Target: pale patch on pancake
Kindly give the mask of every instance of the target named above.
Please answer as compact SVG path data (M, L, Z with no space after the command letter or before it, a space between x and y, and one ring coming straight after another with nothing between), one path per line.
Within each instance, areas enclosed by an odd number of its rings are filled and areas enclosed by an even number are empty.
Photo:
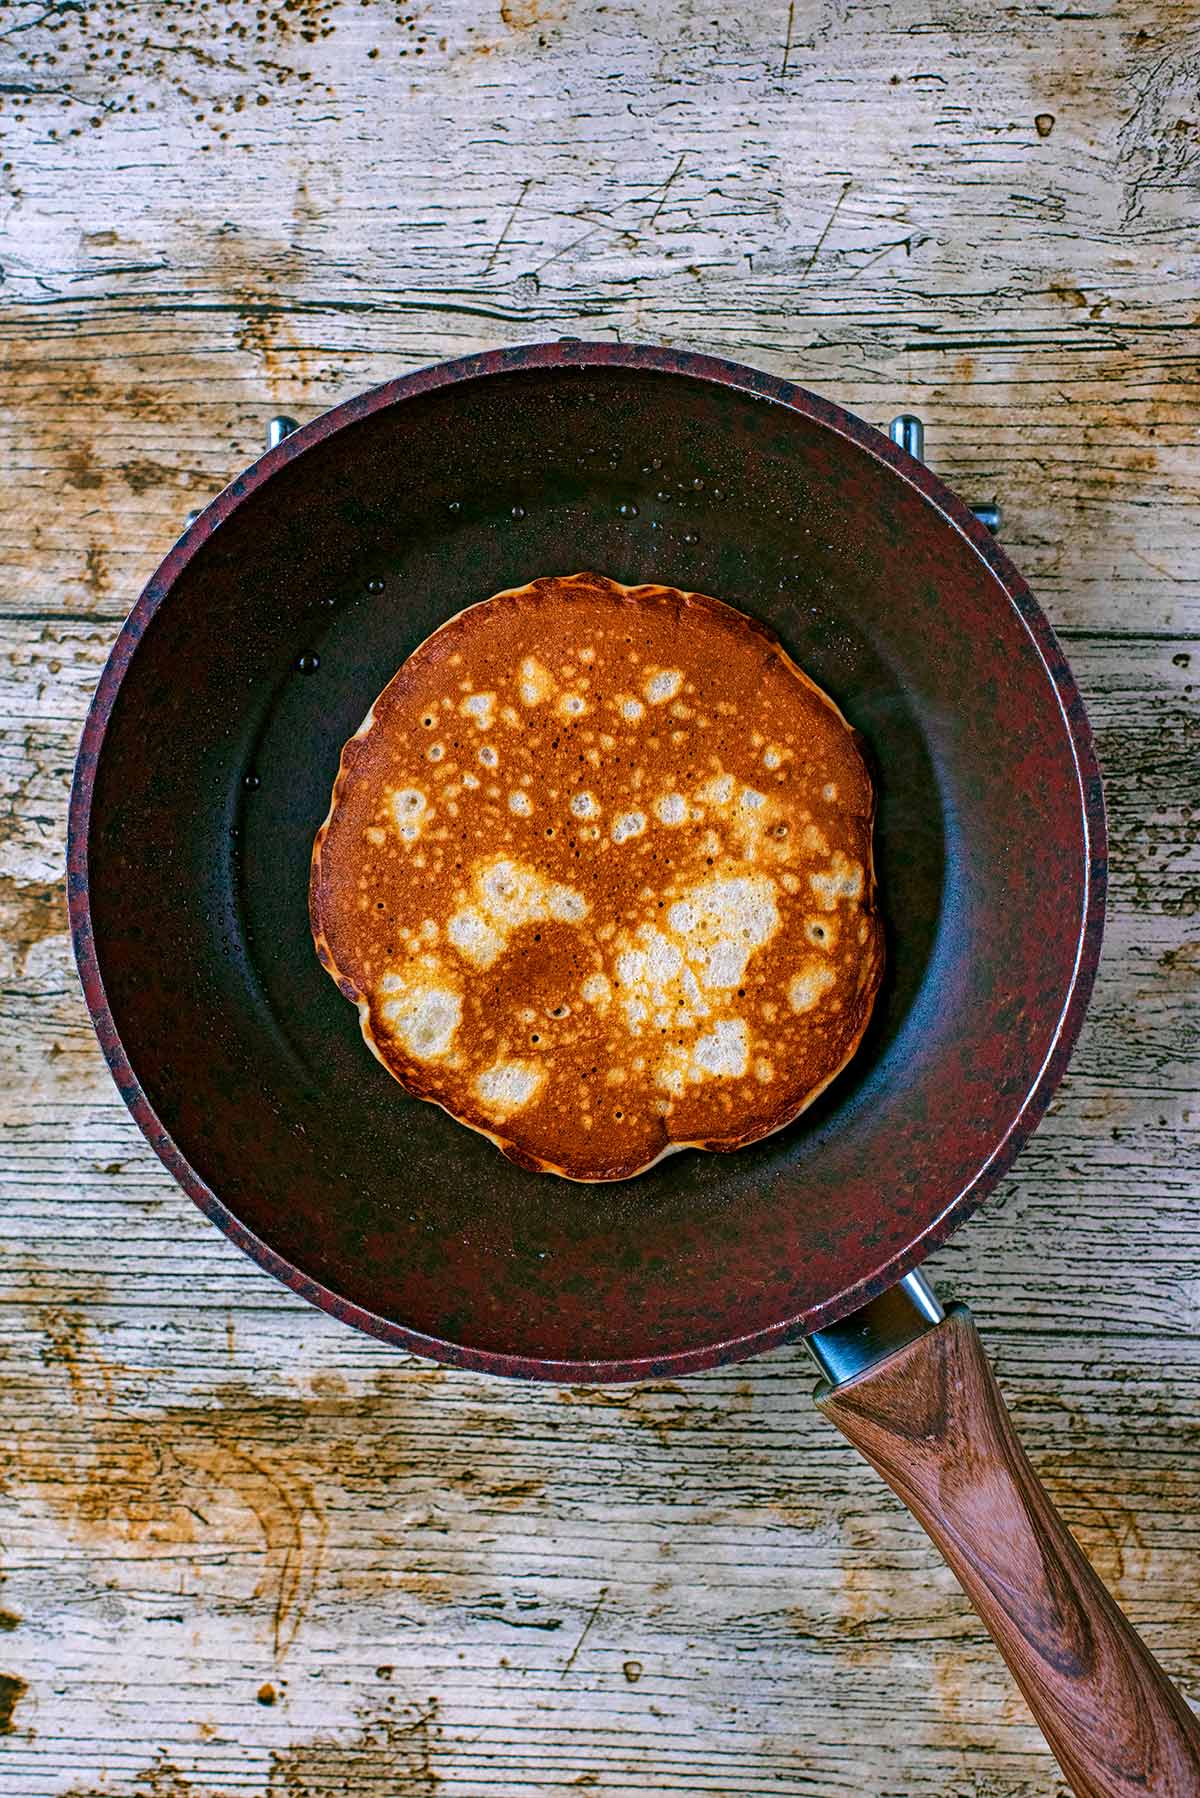
M638 722L644 715L644 708L640 701L631 696L625 695L619 698L618 704L621 715L627 722Z
M588 915L588 905L582 894L566 884L547 881L534 867L516 858L500 855L476 863L472 871L472 903L461 905L450 918L446 931L452 944L473 965L486 970L499 959L513 934L527 925L550 921L578 924Z
M801 1014L813 1009L828 990L835 985L837 977L833 968L826 964L811 962L793 976L788 986L788 1001L794 1013Z
M698 789L695 797L703 804L722 807L728 804L732 800L734 792L734 781L732 775L725 772L713 777Z
M864 872L861 864L850 860L839 850L834 853L827 872L816 872L809 875L809 885L826 911L833 911L841 898L858 901L863 896Z
M685 823L688 813L688 806L683 796L677 793L670 793L660 797L655 803L654 810L659 821L665 825L673 826Z
M568 720L583 716L588 710L586 700L579 693L569 692L562 695L556 705L556 710L561 717Z
M426 756L428 760L435 763L440 761L444 758L445 750L444 745L440 743L434 743L426 750Z
M684 954L695 967L702 987L737 987L743 979L750 956L769 941L780 925L774 880L762 874L748 874L714 879L696 885L669 909L666 920L672 932L685 943Z
M698 1019L708 1015L709 1008L704 999L694 970L686 965L682 946L674 937L651 924L642 923L632 937L627 932L618 936L613 978L619 993L627 1027L632 1035L640 1035L647 1023L658 1029L692 1029Z
M434 815L430 811L426 794L421 789L409 787L392 792L390 801L391 809L396 828L403 842L413 842L418 840L426 823Z
M811 823L805 826L800 838L801 847L805 850L814 854L829 855L829 843L824 833L815 824Z
M461 704L459 708L460 713L472 720L480 730L486 731L491 728L494 721L496 708L496 694L491 692L470 694Z
M482 766L493 769L499 765L499 753L493 745L487 743L478 752L478 760Z
M440 965L435 957L422 955L416 963L400 972L393 970L383 976L377 988L378 1012L385 1030L395 1038L413 1059L423 1062L438 1062L450 1054L454 1036L463 1016L461 994L446 982Z
M364 831L364 836L374 847L382 847L387 839L385 830L377 826L369 826Z
M657 1084L677 1097L682 1096L688 1084L708 1079L740 1079L746 1072L749 1064L750 1044L746 1024L739 1016L718 1020L709 1031L690 1045L670 1044L659 1064L656 1074Z
M572 795L569 806L572 815L581 820L589 820L599 816L601 808L594 794L588 791L579 791Z
M782 764L783 757L781 751L773 745L768 745L762 756L763 765L770 771L777 770Z
M639 811L634 811L621 814L614 820L611 831L612 841L617 845L644 833L647 822L645 814Z
M836 783L829 782L822 788L822 796L825 801L829 803L836 802L838 795L838 789Z
M588 1004L597 1005L607 1004L611 997L611 985L607 977L602 973L594 973L585 978L580 989L581 998Z
M527 817L532 814L533 806L528 794L522 790L518 789L511 792L508 796L508 806L510 811L519 816Z
M627 1029L636 1037L648 1030L690 1030L709 1017L719 995L743 982L750 957L767 943L779 928L775 885L767 876L741 874L704 881L691 887L667 909L664 921L655 906L656 921L618 935L613 970Z
M698 1040L693 1051L694 1066L700 1073L719 1078L739 1078L746 1073L749 1052L747 1028L740 1017L718 1021L712 1031Z
M528 1105L545 1081L545 1069L540 1063L527 1061L500 1061L479 1075L474 1084L475 1096L491 1116L500 1122Z
M447 934L452 944L467 959L484 970L493 965L506 947L506 937L492 927L485 916L471 906L452 914L447 926Z
M643 686L643 693L648 702L655 705L664 704L674 699L681 690L684 678L681 671L673 669L659 669L652 673Z
M541 704L553 695L555 684L550 673L537 658L531 655L521 662L518 673L518 693L523 703L531 707Z

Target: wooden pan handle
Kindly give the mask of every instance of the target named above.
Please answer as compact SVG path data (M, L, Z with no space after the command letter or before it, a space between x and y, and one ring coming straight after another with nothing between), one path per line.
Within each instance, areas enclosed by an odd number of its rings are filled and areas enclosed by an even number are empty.
M968 1311L955 1305L940 1324L847 1383L818 1391L817 1405L874 1467L927 1531L992 1635L1078 1798L1200 1798L1200 1723L1125 1618L1063 1523L1024 1455Z

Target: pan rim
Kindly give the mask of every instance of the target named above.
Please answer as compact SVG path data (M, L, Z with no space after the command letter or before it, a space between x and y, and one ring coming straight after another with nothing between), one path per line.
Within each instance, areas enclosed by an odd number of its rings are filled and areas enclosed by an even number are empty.
M1023 578L983 525L934 473L854 414L793 382L724 358L652 345L612 344L570 339L491 350L420 368L353 397L304 425L228 485L173 545L140 594L114 643L88 709L74 771L68 816L67 897L73 947L86 1004L119 1093L159 1159L202 1212L263 1269L328 1314L390 1344L453 1366L510 1377L556 1382L609 1384L687 1374L739 1360L799 1338L840 1319L912 1271L980 1207L1037 1126L1065 1070L1083 1022L1100 958L1107 879L1107 834L1101 778L1082 696L1052 629ZM906 1246L888 1256L877 1270L793 1316L742 1334L654 1356L591 1360L540 1358L458 1344L416 1330L357 1305L302 1271L239 1221L193 1167L160 1121L130 1063L108 1002L94 942L89 901L88 842L96 773L112 711L141 637L194 555L237 508L292 459L314 449L339 430L403 401L463 383L531 370L614 368L695 379L778 404L826 428L885 465L922 496L979 555L1021 621L1057 701L1071 751L1080 800L1084 894L1074 965L1046 1057L1004 1134L970 1180Z

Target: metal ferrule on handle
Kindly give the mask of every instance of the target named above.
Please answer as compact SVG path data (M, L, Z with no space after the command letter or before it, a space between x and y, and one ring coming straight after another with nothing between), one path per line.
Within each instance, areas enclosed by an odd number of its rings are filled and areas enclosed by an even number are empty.
M924 1274L917 1269L874 1300L837 1323L820 1330L804 1340L826 1381L832 1389L872 1368L940 1323L946 1313Z

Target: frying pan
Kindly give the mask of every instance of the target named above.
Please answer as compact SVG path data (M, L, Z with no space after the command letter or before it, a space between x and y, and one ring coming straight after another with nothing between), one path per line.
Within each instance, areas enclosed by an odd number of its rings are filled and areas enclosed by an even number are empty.
M505 350L420 371L351 401L283 440L205 509L167 556L121 630L87 718L71 800L68 898L86 1000L122 1095L160 1157L204 1212L267 1270L347 1323L446 1363L531 1378L598 1382L678 1375L806 1336L828 1377L816 1400L921 1519L986 1621L1078 1794L1200 1794L1200 1727L1081 1556L1022 1456L966 1311L943 1311L916 1267L991 1190L1042 1114L1076 1037L1098 958L1106 865L1101 787L1080 695L1044 616L989 534L929 471L863 422L791 383L697 354L574 342ZM683 1153L632 1182L587 1188L521 1171L437 1108L407 1098L363 1049L355 1017L316 962L305 909L309 857L343 744L402 659L446 617L496 590L579 568L709 592L766 620L866 738L878 789L877 870L889 936L887 977L867 1039L850 1068L794 1127L734 1156Z

